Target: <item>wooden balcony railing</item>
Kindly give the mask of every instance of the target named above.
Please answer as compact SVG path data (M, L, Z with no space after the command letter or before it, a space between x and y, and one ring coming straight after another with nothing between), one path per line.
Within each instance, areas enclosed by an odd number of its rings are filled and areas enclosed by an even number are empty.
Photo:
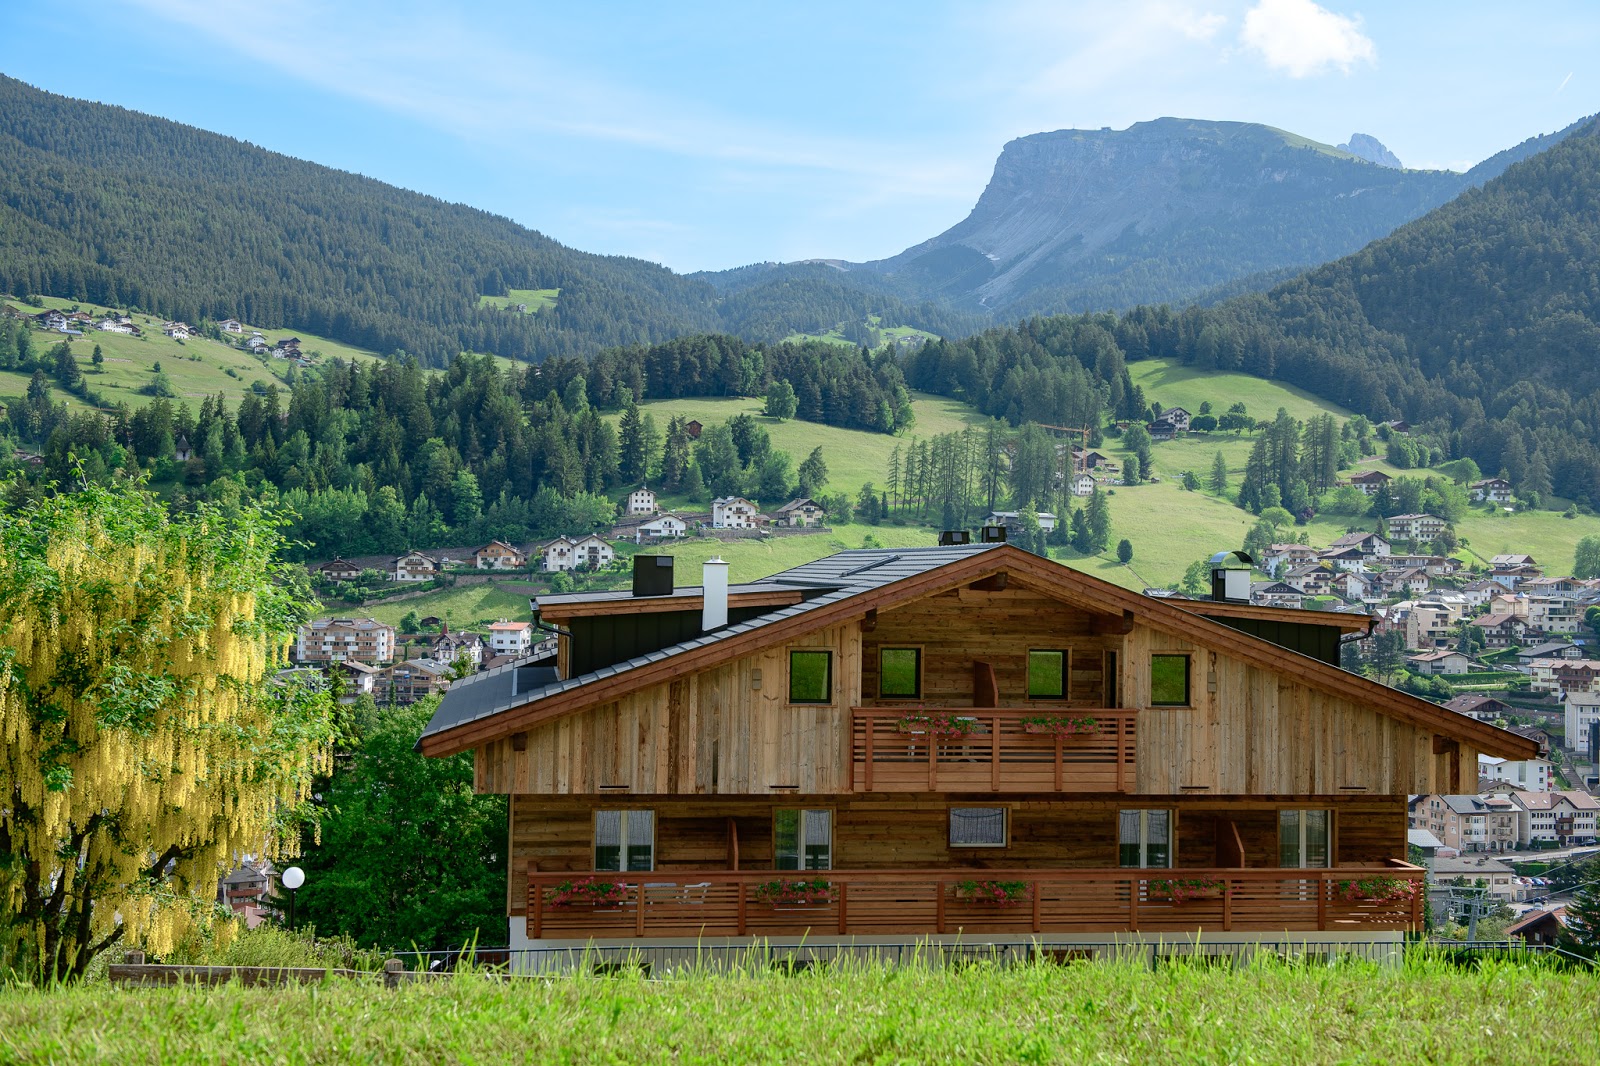
M734 871L611 874L533 873L527 879L527 935L534 939L602 939L658 937L849 935L865 936L954 934L983 935L1236 932L1385 931L1420 929L1425 870L1403 862L1325 869L1038 870ZM588 877L624 885L622 899L612 904L551 905L550 898L564 882ZM829 899L801 904L762 903L762 885L799 879L827 881ZM973 880L1024 883L1017 901L1004 905L965 899L958 886ZM1409 895L1387 900L1352 898L1350 884L1380 876L1410 885ZM1160 887L1167 880L1217 882L1199 898L1175 900Z
M1136 708L1096 709L1059 707L959 708L862 707L853 709L853 787L855 791L1124 792L1134 786ZM1025 719L1056 716L1095 719L1098 729L1092 733L1065 736L1030 732ZM974 731L960 736L940 735L903 722L909 717L953 716L973 719Z

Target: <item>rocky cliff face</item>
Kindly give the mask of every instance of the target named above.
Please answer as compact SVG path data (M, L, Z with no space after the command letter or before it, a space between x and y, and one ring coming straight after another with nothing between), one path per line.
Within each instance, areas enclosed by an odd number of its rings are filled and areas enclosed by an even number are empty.
M1325 261L1349 253L1455 196L1469 180L1463 175L1374 167L1363 157L1262 125L1166 118L1115 131L1064 130L1020 138L1005 145L989 185L968 217L945 233L870 267L890 275L904 291L1009 314L1125 307L1138 303L1184 300L1220 284L1260 272Z
M1348 143L1339 145L1338 149L1378 165L1394 169L1402 169L1402 163L1395 154L1373 136L1361 133L1354 133Z

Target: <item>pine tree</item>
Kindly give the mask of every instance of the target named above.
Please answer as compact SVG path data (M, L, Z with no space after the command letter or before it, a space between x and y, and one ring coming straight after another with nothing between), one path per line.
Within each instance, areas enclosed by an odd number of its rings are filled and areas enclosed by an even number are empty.
M642 415L637 405L630 402L623 411L617 434L619 455L618 460L618 471L622 485L632 486L644 483L648 473L648 460Z
M1577 870L1584 883L1574 894L1572 901L1566 908L1566 934L1579 946L1590 949L1600 949L1600 861L1591 859Z
M1109 547L1111 526L1109 504L1106 495L1097 488L1091 494L1085 512L1088 540L1088 551L1097 554L1103 552Z

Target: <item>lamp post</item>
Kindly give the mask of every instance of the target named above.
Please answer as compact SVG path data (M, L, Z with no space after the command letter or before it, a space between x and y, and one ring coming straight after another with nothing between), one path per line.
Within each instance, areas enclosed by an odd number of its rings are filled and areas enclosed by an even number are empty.
M290 907L289 925L292 930L295 925L296 895L298 888L304 884L305 878L304 871L295 865L284 870L281 882L290 892Z

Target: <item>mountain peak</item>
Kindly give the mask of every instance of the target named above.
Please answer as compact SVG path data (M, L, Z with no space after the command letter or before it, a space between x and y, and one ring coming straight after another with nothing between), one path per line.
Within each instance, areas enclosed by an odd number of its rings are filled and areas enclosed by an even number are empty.
M1353 133L1348 143L1336 146L1341 150L1377 165L1394 169L1403 169L1401 161L1381 142L1371 135L1362 133Z

